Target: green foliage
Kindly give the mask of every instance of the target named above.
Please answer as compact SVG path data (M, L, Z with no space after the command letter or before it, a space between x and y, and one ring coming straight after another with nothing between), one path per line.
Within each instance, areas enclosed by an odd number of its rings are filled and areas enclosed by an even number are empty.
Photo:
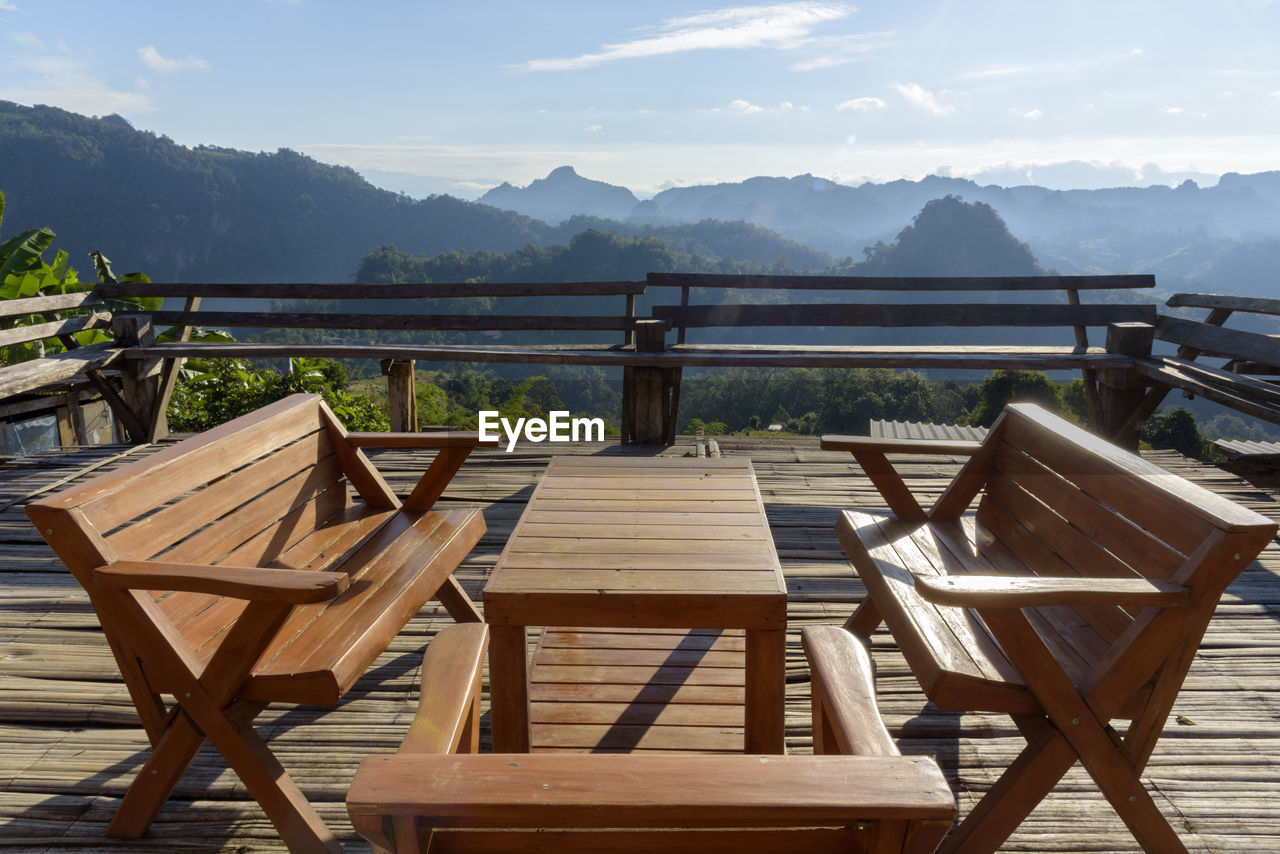
M969 411L971 392L956 382L929 380L915 371L896 372L888 369L731 369L687 374L682 382L681 431L687 430L698 419L723 421L730 431L750 430L776 423L791 433L865 433L871 419L955 422Z
M348 389L346 368L336 361L319 359L292 359L287 370L260 370L241 359L218 359L213 360L192 360L175 388L168 411L169 427L176 432L195 432L205 430L292 394L304 392L321 394L325 401L348 429L363 431L384 431L390 428L385 410L364 396Z
M44 262L43 254L51 245L55 235L51 229L43 227L24 231L0 243L0 299L20 299L82 292L92 287L92 283L81 282L77 270L69 265L69 256L62 250L57 251L53 264ZM63 351L67 347L56 337L0 347L0 364L13 364ZM130 273L118 278L112 271L110 263L99 251L91 253L99 283L138 283L150 281L143 273ZM159 309L159 298L143 299L109 299L106 306L109 311L142 311ZM71 335L77 344L82 346L110 340L110 332L99 329L88 329ZM3 328L15 328L45 323L49 319L42 315L30 315L5 319ZM86 314L84 310L66 309L59 312L60 316L68 318ZM0 225L6 205L4 195L0 192Z
M1064 395L1062 387L1048 378L1043 372L1033 371L998 369L979 383L977 391L978 399L975 407L961 423L977 426L990 427L1006 405L1012 402L1030 402L1038 404L1054 412L1066 414L1080 420L1064 403ZM1083 396L1083 386L1079 395Z
M1156 449L1173 449L1188 457L1209 461L1218 455L1212 443L1201 434L1196 425L1193 415L1186 408L1178 407L1166 413L1158 413L1150 417L1144 424L1140 433L1140 442L1146 446Z

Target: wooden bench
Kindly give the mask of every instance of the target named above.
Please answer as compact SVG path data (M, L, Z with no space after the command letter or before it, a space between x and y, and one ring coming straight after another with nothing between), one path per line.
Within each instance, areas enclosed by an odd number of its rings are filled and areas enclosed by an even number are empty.
M650 273L646 280L649 288L681 287L680 305L654 305L652 315L676 328L676 343L661 351L670 366L665 382L671 389L669 424L673 432L678 402L681 366L761 366L971 370L1014 369L1083 371L1088 407L1096 425L1107 427L1113 418L1110 387L1120 379L1102 368L1126 368L1133 354L1117 344L1109 330L1116 325L1156 322L1154 305L1119 301L1083 302L1081 293L1153 288L1156 280L1150 275L1092 276L942 277L762 276L670 273ZM766 295L767 302L689 304L693 289ZM750 343L686 340L689 330L757 330ZM801 343L778 343L776 329L809 328ZM1106 347L1090 346L1087 327L1108 329ZM785 338L789 342L800 340L794 331ZM787 294L786 302L775 301L779 294ZM791 296L811 291L809 298Z
M423 704L399 753L366 757L355 776L346 801L353 826L379 850L400 852L644 852L856 852L929 854L955 818L955 801L934 761L923 757L901 757L883 728L869 728L863 741L850 744L863 755L790 756L663 754L503 754L451 755L448 750L474 751L474 743L465 736L479 702L479 681L486 640L483 625L444 629L429 645L423 664ZM860 707L848 715L878 722L865 653L852 666L827 674L827 684L842 678L861 684L852 691L831 691L826 702L853 700Z
M313 357L380 360L388 385L391 430L417 430L414 361L570 365L623 365L634 355L636 298L646 290L643 281L544 283L408 283L375 285L262 283L256 284L138 283L99 285L97 292L108 297L156 297L186 300L182 310L151 311L141 322L184 329L198 325L233 329L240 340L234 343L172 341L157 344L143 337L126 345L123 356L133 367L159 358L166 362L165 383L171 386L177 377L172 367L184 358L274 358ZM312 340L288 342L255 340L256 329L315 330ZM270 300L269 310L226 310L228 301ZM404 333L446 333L452 337L446 343L425 343ZM168 400L164 387L138 394L156 401ZM532 298L534 313L520 313L513 308ZM545 332L559 332L552 340Z
M0 365L0 418L29 418L41 413L59 409L71 410L77 441L88 441L77 419L82 398L101 397L125 432L136 441L143 441L147 434L146 426L120 395L118 380L106 371L122 362L121 353L108 341L81 346L74 336L78 333L112 328L112 316L102 296L94 290L64 294L0 300L0 327L0 347L19 347L45 342L58 351L46 356Z
M1145 850L1164 854L1187 850L1139 781L1222 592L1276 534L1276 523L1129 454L1031 404L1009 405L981 443L824 437L823 448L850 451L866 467L897 518L855 510L843 512L835 531L869 592L847 627L866 637L884 620L929 700L945 709L1009 713L1027 740L1028 746L946 841L943 851L993 852L1079 759ZM924 511L886 458L887 453L964 454L971 458L928 511ZM1121 738L1111 726L1114 720L1132 721ZM979 495L975 514L966 512Z
M1226 295L1177 293L1170 297L1166 304L1171 307L1208 309L1208 313L1202 321L1162 314L1158 316L1154 331L1155 340L1179 345L1175 354L1139 360L1134 368L1154 385L1135 408L1130 418L1138 423L1150 416L1174 387L1190 395L1196 395L1272 423L1280 423L1280 387L1275 386L1275 379L1280 373L1280 342L1274 335L1224 327L1225 322L1234 315L1270 318L1280 316L1280 300ZM1220 360L1217 366L1199 361L1202 356Z
M254 730L251 722L270 702L335 705L429 598L436 595L457 621L479 621L480 616L451 573L485 532L479 509L431 509L477 441L475 434L355 434L345 430L317 395L296 395L27 506L28 516L88 593L153 748L109 826L109 835L134 837L144 832L207 737L217 747L294 851L337 850L336 840ZM402 503L368 461L360 447L439 447L439 451L412 493Z

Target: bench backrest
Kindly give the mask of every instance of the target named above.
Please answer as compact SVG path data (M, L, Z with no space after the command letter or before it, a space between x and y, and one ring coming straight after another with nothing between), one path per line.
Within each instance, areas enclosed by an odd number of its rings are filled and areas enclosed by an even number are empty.
M243 331L236 336L243 342L252 340L251 328L317 330L310 345L325 344L341 359L343 346L357 347L364 337L360 332L427 332L487 333L485 343L492 344L530 332L557 331L549 343L565 344L571 337L562 333L620 333L612 343L630 343L635 323L635 299L646 290L643 281L522 283L292 284L203 284L157 283L98 286L103 294L186 299L184 308L149 312L151 321L158 325L232 327ZM243 310L242 300L264 301L262 309ZM457 301L487 299L486 306ZM236 300L237 310L225 310L229 300ZM220 301L210 310L207 300Z
M112 604L92 578L92 569L122 560L160 559L171 563L266 567L328 520L353 511L348 484L354 485L369 507L395 508L397 499L362 453L343 442L344 429L317 395L294 395L85 483L28 505L27 513L90 596L103 619L103 627L127 673L128 635L111 624ZM237 615L244 604L205 593L171 592L139 605L158 624L170 624L193 649L200 649ZM208 611L209 619L195 619Z
M1077 576L1169 580L1192 588L1194 601L1184 620L1159 622L1160 607L1139 608L1105 604L1041 610L1039 630L1055 636L1059 655L1072 659L1066 669L1080 677L1094 678L1149 631L1169 633L1155 644L1167 651L1186 642L1196 647L1219 596L1247 563L1240 555L1255 555L1276 530L1274 522L1122 450L1031 404L1014 404L1007 407L957 482L981 479L985 486L976 511L979 548L997 569L1053 577ZM967 488L957 485L939 504L954 510Z
M57 511L71 523L102 537L101 556L106 563L122 559L142 560L163 556L166 562L266 566L320 524L342 512L350 502L345 468L362 460L358 452L348 450L343 459L338 422L317 395L294 395L119 469L33 505L34 512ZM363 474L380 482L381 478L366 462Z
M646 278L649 287L682 287L681 305L654 305L653 316L676 326L678 342L684 344L686 328L704 327L985 327L982 340L995 344L1001 343L990 327L1073 327L1076 346L1087 346L1085 328L1120 322L1155 322L1154 306L1110 302L1081 304L1080 290L1107 290L1155 287L1151 275L1099 276L952 277L740 276L653 273ZM690 304L690 288L785 292L810 291L821 293L822 302L803 304ZM835 292L848 299L874 292L877 299L831 303L830 296ZM955 291L964 296L941 303L938 296ZM1045 294L1065 302L1046 301Z

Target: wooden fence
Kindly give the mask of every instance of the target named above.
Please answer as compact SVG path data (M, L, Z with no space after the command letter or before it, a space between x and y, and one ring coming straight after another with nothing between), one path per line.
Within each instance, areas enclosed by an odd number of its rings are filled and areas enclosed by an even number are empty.
M0 416L12 415L42 389L88 388L108 400L132 441L154 440L166 432L164 412L182 360L194 357L318 357L379 360L387 377L393 430L416 427L413 369L417 361L581 365L623 368L623 440L647 444L674 441L683 368L699 366L877 367L960 370L1025 369L1082 371L1094 430L1127 445L1170 388L1177 387L1280 424L1280 391L1260 375L1278 372L1280 347L1272 336L1222 327L1232 312L1280 314L1277 301L1179 294L1168 304L1211 309L1204 323L1163 314L1139 294L1155 285L1153 276L919 277L732 276L654 273L646 281L553 283L309 284L139 284L101 286L93 293L9 301L3 316L22 319L27 325L0 331L0 345L53 338L72 343L71 331L112 325L116 340L0 369ZM167 298L166 308L144 315L106 312L106 300L122 296ZM259 328L323 330L348 333L285 343L257 338ZM236 344L188 341L192 326L230 327L239 331ZM916 344L859 343L871 328L918 331ZM389 332L446 332L461 340L427 343L386 341ZM745 328L762 341L739 343L715 339ZM1175 355L1152 355L1155 339L1182 345ZM174 340L155 343L158 328L175 326ZM488 303L444 305L440 301L483 297ZM535 313L513 310L518 299L532 299ZM1222 368L1195 361L1201 355L1225 358ZM811 328L806 344L793 344L797 327ZM1089 341L1090 329L1101 330L1101 345ZM839 337L835 343L815 343L819 334ZM656 301L678 288L679 301ZM1025 343L1026 330L1035 330L1035 343ZM265 304L245 311L245 299Z

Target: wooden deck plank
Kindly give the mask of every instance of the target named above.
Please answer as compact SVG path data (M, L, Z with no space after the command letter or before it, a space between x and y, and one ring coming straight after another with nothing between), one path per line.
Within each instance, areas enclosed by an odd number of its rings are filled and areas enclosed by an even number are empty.
M121 794L147 755L148 746L86 597L25 521L22 499L62 478L76 479L150 452L111 446L17 458L0 465L0 506L0 559L0 844L16 850L169 851L190 848L284 851L272 826L216 755L204 752L146 838L108 841L103 834ZM1227 590L1144 777L1166 815L1178 818L1191 851L1273 852L1280 849L1280 549L1273 545ZM832 533L839 509L884 507L848 455L824 452L809 438L717 436L722 454L751 457L788 587L786 744L792 753L810 750L808 681L797 633L804 625L842 623L864 593ZM350 828L342 800L360 757L396 749L416 708L421 650L434 634L452 621L434 601L418 614L336 709L268 708L259 729L349 851L369 850ZM1006 717L995 715L956 715L928 706L888 633L880 631L872 642L881 712L905 753L935 756L958 796L963 815L1024 744ZM489 531L457 574L475 601L550 455L634 456L614 443L547 446L475 453L447 490L441 506L483 505ZM1001 850L1042 854L1136 854L1137 847L1078 766ZM1217 469L1163 451L1149 456L1153 461L1263 514L1280 519L1280 496ZM430 451L369 451L401 495L412 488ZM914 492L935 496L954 473L958 460L905 460L900 468ZM741 687L670 684L681 705L740 703ZM600 526L627 524L636 500L600 501ZM572 683L536 683L530 695L539 704L564 699ZM655 698L620 684L615 703L633 706ZM706 526L729 526L725 508L699 521ZM656 456L649 465L679 469L683 461ZM667 452L674 458L694 449L688 438ZM654 518L654 524L683 524L677 518ZM481 732L487 750L488 715Z

